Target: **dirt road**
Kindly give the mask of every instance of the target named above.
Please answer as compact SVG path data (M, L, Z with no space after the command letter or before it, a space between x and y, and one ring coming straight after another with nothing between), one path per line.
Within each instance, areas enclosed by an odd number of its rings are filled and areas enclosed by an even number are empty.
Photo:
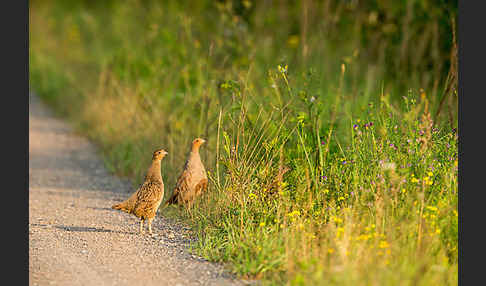
M234 285L245 285L243 281L237 281L223 271L222 266L210 263L190 254L185 250L190 240L187 234L188 229L159 216L154 220L153 231L158 235L154 237L138 235L138 220L134 217L116 210L111 210L110 206L125 199L134 190L128 181L110 175L97 155L95 147L85 139L75 134L67 124L55 118L36 97L31 97L29 105L29 285Z

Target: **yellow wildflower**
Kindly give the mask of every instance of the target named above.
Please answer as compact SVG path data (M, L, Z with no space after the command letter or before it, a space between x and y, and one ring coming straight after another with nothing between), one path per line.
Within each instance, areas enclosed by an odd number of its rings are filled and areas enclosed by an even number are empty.
M247 9L251 8L252 4L252 2L248 0L243 0L242 2L243 6Z
M287 216L293 217L296 216L300 216L300 211L296 210L292 212L287 214Z
M332 219L330 220L332 220L337 223L341 223L344 221L342 219L334 216L330 218Z
M288 69L288 65L286 65L283 67L280 65L278 65L278 71L281 73L286 73Z
M336 236L337 238L341 237L342 233L344 232L344 228L342 227L338 227L337 230Z
M290 47L294 47L294 48L298 46L299 44L299 36L297 35L292 35L288 38L287 43Z
M316 237L317 236L311 233L306 233L306 237L307 236L311 239L315 239Z
M383 240L379 243L379 248L383 248L381 249L387 248L389 247L389 243L387 241Z
M356 237L356 240L364 240L366 241L370 239L371 237L371 235L369 234L361 234L363 235L358 235L360 236Z

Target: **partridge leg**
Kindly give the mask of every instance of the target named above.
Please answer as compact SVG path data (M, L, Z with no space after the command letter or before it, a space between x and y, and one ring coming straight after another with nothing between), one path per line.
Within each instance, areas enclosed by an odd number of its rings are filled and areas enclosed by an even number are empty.
M151 225L152 225L153 218L146 219L148 220L148 226L149 234L152 235L153 233L152 234L152 229Z
M140 225L140 234L143 234L144 232L144 226L143 228L144 224L144 220L142 219L141 218Z

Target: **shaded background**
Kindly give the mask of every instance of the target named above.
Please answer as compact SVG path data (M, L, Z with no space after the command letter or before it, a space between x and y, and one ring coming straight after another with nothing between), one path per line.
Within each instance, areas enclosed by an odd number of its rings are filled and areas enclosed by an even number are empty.
M355 0L337 1L238 1L30 1L31 24L31 48L32 82L36 81L35 74L37 58L35 51L40 41L48 41L51 33L76 46L67 50L57 49L67 65L72 58L85 63L88 70L109 66L111 71L122 80L135 81L141 78L169 79L161 87L184 92L197 87L201 80L201 72L216 83L235 77L237 71L252 69L253 78L264 77L268 69L282 63L289 64L292 75L313 72L316 76L314 91L318 94L328 93L330 88L337 85L342 62L346 64L347 73L345 89L354 97L367 93L393 92L392 96L399 96L409 90L423 88L431 97L445 98L448 93L453 93L457 84L457 53L454 35L457 12L457 2L436 0L410 1L359 1ZM82 49L86 58L76 57L77 49ZM48 19L37 19L36 14L49 15ZM96 67L88 62L104 63Z

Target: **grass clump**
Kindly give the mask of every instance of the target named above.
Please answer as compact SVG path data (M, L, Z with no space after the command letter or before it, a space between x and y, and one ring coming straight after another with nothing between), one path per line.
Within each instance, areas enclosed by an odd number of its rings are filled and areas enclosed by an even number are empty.
M431 283L454 284L457 280L457 134L453 131L435 126L427 109L428 101L425 96L418 100L411 96L404 96L405 105L402 109L389 105L384 95L379 103L367 105L363 114L356 118L349 117L343 125L348 127L342 137L333 134L333 123L326 127L314 125L319 119L298 114L292 119L291 110L276 114L268 114L262 121L245 116L245 97L236 123L221 131L219 162L225 171L220 178L212 174L213 188L200 202L195 209L184 214L196 226L200 239L194 250L211 260L231 262L232 270L241 275L254 276L276 284L287 283L294 285L320 285L417 284L426 285ZM286 165L289 171L279 178L279 171Z

